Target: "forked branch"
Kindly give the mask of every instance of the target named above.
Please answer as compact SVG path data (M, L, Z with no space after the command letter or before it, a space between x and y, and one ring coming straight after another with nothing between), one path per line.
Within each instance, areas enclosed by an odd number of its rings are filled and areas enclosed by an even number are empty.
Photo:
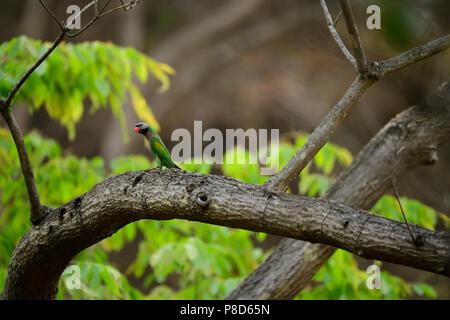
M75 32L70 32L68 27L66 26L64 22L59 19L48 7L43 0L38 0L43 6L46 10L53 18L58 24L67 37L75 37L82 33L88 28L96 21L101 18L109 14L122 9L127 11L133 8L138 4L140 0L131 0L127 2L120 0L121 5L113 8L105 12L106 9L113 0L108 0L99 11L98 8L98 4L99 0L95 0L91 2L81 9L77 15L72 18L76 19L91 7L94 6L94 17L83 27L79 30Z
M420 46L416 47L385 61L377 62L372 62L366 65L369 69L365 73L359 74L353 83L338 103L332 108L328 114L313 131L303 147L294 155L281 171L266 182L264 185L270 189L281 190L286 190L289 184L308 164L322 147L326 144L333 133L348 116L367 89L374 83L389 73L396 71L447 49L450 47L450 34L449 34ZM328 25L333 34L335 29L324 0L321 1ZM344 5L343 10L344 16L349 14L349 8ZM336 32L337 39L333 36L337 42L342 42ZM353 57L346 55L351 62ZM345 46L338 43L342 50ZM354 19L350 19L350 24L354 23Z
M269 299L273 298L290 299L306 284L320 267L333 253L335 249L325 246L300 242L288 239L284 239L264 263L248 277L244 281L230 296L231 298L258 299ZM352 99L344 100L344 96L349 96L356 92L360 98L366 89L355 85L355 81L338 104L333 108L327 116L328 120L333 118L332 125L324 126L325 118L313 132L305 144L279 173L266 182L266 186L270 189L285 190L289 184L312 159L327 141L337 127L348 115L348 111L355 107L346 103L353 104ZM408 66L450 48L450 34L409 50L390 59L379 62L371 62L367 64L368 70L363 76L376 81L390 73ZM334 24L330 25L330 16L326 7L325 1L321 1L330 31L335 31ZM373 189L368 197L373 205L375 200ZM358 181L349 179L351 186L357 185ZM378 181L381 177L375 176L373 180ZM354 194L361 196L361 190ZM338 44L342 51L345 46ZM448 129L443 134L448 136ZM348 195L343 194L343 197L349 197L350 191ZM365 207L362 203L357 207ZM272 281L274 276L278 281ZM272 279L267 282L263 279ZM366 157L365 161L370 161Z

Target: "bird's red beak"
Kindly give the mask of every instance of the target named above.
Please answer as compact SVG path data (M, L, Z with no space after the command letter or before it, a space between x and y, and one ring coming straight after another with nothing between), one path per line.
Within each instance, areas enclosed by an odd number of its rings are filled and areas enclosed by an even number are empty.
M139 128L137 127L135 127L134 130L137 135L139 132Z

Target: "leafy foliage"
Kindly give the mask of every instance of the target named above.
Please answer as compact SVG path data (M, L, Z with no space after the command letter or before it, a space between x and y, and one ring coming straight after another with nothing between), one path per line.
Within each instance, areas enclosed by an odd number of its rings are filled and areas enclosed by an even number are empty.
M84 103L87 99L92 103L90 108L92 112L102 107L109 106L114 115L118 118L124 137L128 137L128 132L122 106L129 91L134 109L139 118L147 122L159 131L159 126L145 99L133 82L133 74L137 77L142 84L148 80L149 73L161 82L160 90L165 91L170 87L169 76L175 72L170 66L157 62L132 48L123 48L110 43L104 43L96 41L76 44L62 43L55 50L35 71L28 79L16 96L16 100L26 102L31 111L37 110L44 105L46 110L51 117L60 121L68 130L70 139L75 138L75 126L82 117L84 110ZM0 95L6 97L15 84L34 62L49 48L51 44L21 36L13 39L0 45Z

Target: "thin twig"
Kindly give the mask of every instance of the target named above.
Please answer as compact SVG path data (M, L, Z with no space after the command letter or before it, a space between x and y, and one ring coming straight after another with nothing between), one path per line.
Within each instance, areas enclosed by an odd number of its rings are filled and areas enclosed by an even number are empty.
M327 25L331 34L338 46L341 50L345 56L353 66L356 71L357 69L357 64L355 59L346 47L342 40L341 39L335 27L336 22L335 24L333 21L326 4L325 0L321 0L320 3L322 7L325 18L327 22ZM339 14L338 18L341 15Z
M11 110L3 106L0 110L3 117L8 126L16 146L19 157L20 163L26 186L29 200L31 208L31 212L30 219L33 224L37 224L43 218L44 212L43 208L41 204L33 172L24 141L22 134L13 114Z
M339 21L342 14L342 10L340 10L338 14L333 23L334 27L336 27Z
M102 14L106 8L112 0L108 0L106 3L94 18L93 18L82 28L78 31L74 33L71 33L67 32L67 36L70 37L75 37L82 33L83 32L88 28L97 20L102 16ZM89 6L93 3L91 1L91 3L87 5ZM85 8L84 7L81 11L85 10Z
M401 203L398 191L396 184L396 179L393 179L392 184L393 189L395 197L396 198L400 208L402 214L407 228L410 235L413 243L417 245L418 243L418 242L414 236L411 229L406 217L403 207Z
M341 7L347 27L349 33L351 38L351 43L354 53L357 65L357 69L359 73L364 73L367 69L367 65L365 55L362 46L358 31L352 11L349 0L340 0Z
M113 12L118 10L123 9L126 11L128 11L127 7L131 5L129 4L126 4L119 6L109 10L100 15L99 17L102 17Z
M127 4L125 4L123 0L121 0L122 6L125 12L126 11L127 11L133 8L138 4L140 0L132 0Z
M60 27L62 31L66 32L67 30L65 24L61 21L59 19L48 7L44 2L45 1L39 0L40 3L54 20L57 22Z
M58 36L51 47L38 59L35 63L22 77L16 84L12 90L10 92L5 102L6 106L9 108L13 98L18 91L31 74L39 67L42 63L54 50L64 38L66 32L62 31Z

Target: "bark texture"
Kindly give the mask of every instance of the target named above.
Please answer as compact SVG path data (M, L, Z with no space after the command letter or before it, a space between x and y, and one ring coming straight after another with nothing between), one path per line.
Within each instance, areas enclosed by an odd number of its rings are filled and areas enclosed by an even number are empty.
M163 220L177 218L245 229L315 242L321 242L346 249L361 256L399 263L449 276L450 246L450 232L438 232L412 225L413 232L422 236L423 245L419 247L413 245L405 225L335 201L290 195L283 192L270 192L261 186L248 184L228 177L192 173L175 169L163 170L152 169L143 171L129 172L110 178L98 184L88 192L56 210L45 218L39 225L31 228L23 238L14 252L9 267L3 297L10 299L52 299L56 293L58 280L65 267L78 252L109 236L127 224L140 219L150 219Z

